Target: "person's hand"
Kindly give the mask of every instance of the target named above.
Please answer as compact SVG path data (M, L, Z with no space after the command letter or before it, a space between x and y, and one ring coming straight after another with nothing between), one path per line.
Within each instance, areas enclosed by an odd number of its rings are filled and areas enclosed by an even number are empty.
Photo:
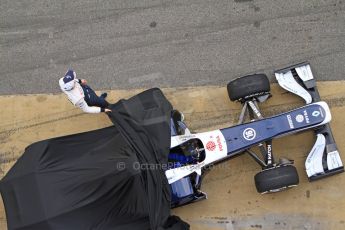
M105 108L104 112L107 113L112 112L112 110Z
M82 85L86 85L87 83L87 81L85 79L81 79L81 83Z

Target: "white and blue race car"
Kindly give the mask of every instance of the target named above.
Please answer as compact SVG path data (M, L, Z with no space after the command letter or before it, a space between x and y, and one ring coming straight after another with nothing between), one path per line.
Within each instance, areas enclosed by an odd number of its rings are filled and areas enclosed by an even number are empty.
M299 178L293 161L285 158L275 159L272 149L272 139L306 130L313 130L317 136L316 141L305 162L307 175L310 181L343 172L344 168L329 125L331 113L327 104L321 101L309 64L304 63L275 72L277 81L284 88L304 98L306 105L291 111L267 118L263 118L258 105L270 97L270 85L266 75L260 74L250 75L233 80L228 85L229 99L242 103L243 107L238 124L232 127L201 133L191 133L183 121L183 115L174 109L160 89L149 89L127 100L123 100L111 105L112 113L108 115L114 125L97 130L39 141L28 146L23 154L0 181L0 190L6 211L8 229L116 229L189 229L188 224L170 215L170 208L179 206L205 199L207 195L200 190L203 176L212 165L243 153L248 153L263 169L254 176L256 188L259 193L277 192L298 185ZM258 146L260 150L258 155L250 147Z
M313 130L317 136L316 141L306 160L305 165L307 175L310 181L343 172L344 168L329 125L331 118L331 112L326 102L321 101L309 63L302 63L275 72L275 76L280 86L289 91L305 99L306 105L291 111L271 117L264 118L261 113L258 104L270 98L270 84L266 75L262 74L250 75L238 78L230 82L227 87L230 100L242 103L243 107L237 126L200 133L191 133L183 121L183 115L177 111L173 112L171 120L171 145L169 157L169 168L165 173L171 186L172 200L172 207L180 206L206 198L206 194L200 190L203 173L209 166L246 152L262 167L262 171L256 174L254 178L257 191L261 193L277 192L298 185L299 179L296 169L293 165L293 161L285 158L275 160L272 149L272 140L275 138L307 130ZM259 146L260 152L259 156L249 148ZM248 115L250 122L244 123Z

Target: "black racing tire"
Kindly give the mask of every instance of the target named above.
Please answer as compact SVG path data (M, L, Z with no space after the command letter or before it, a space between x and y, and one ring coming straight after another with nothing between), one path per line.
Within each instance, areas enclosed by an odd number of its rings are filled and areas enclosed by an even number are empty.
M244 100L253 97L269 93L270 89L270 84L268 79L266 75L264 74L255 74L253 75L249 75L238 78L228 83L227 88L229 97L231 101Z
M284 165L276 167L275 167L264 170L256 174L254 178L257 191L260 193L265 193L278 192L287 188L297 186L299 183L299 179L298 174L296 168L292 165Z

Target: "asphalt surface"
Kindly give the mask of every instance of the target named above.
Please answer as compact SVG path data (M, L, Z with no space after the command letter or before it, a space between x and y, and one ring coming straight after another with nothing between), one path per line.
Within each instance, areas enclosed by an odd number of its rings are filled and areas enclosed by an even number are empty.
M136 0L101 1L97 0L54 1L38 0L0 0L0 94L53 93L59 92L57 81L68 68L74 68L79 78L86 78L94 89L125 89L136 88L211 85L223 85L233 78L256 72L264 72L272 78L273 70L303 61L309 61L318 80L345 80L345 1L339 0L318 1L279 0Z

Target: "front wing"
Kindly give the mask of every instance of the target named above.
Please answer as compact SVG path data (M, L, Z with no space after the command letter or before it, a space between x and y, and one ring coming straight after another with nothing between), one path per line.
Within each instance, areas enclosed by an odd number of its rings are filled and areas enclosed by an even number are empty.
M307 174L310 181L312 181L336 174L344 172L343 164L329 124L328 123L315 130L317 138L315 143L306 160L305 165ZM275 71L275 76L280 86L285 89L303 98L307 104L313 103L321 101L321 99L316 85L316 81L314 77L309 63L305 62Z

